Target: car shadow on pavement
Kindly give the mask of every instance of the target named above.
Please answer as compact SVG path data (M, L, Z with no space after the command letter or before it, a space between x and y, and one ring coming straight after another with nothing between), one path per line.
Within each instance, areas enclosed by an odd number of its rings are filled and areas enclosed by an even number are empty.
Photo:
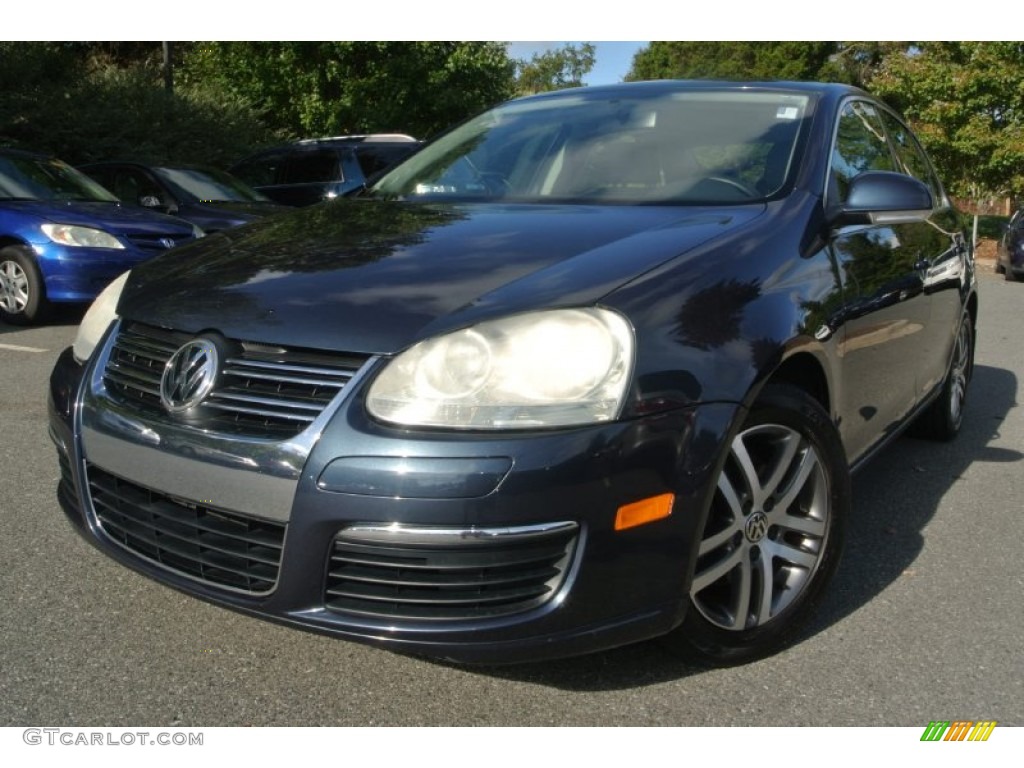
M976 366L960 435L952 442L942 444L903 436L872 460L853 480L853 506L843 559L815 617L805 628L791 652L799 653L799 643L839 622L875 598L910 568L924 547L923 529L932 519L951 486L974 462L1008 463L1024 461L1024 452L989 445L998 436L1002 422L1016 402L1018 383L1013 372L993 367ZM577 658L516 666L461 667L491 676L576 691L596 691L634 688L683 678L707 670L706 666L682 661L656 640Z
M58 325L79 325L89 304L57 304L53 306L51 313L43 324L47 326ZM8 323L0 318L0 334L29 330L31 326L16 325Z

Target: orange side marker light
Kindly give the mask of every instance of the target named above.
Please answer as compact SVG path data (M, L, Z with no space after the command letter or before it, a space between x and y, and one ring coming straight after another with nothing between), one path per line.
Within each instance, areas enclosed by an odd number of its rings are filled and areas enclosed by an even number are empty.
M669 516L672 512L674 501L674 494L667 493L645 499L619 507L617 511L614 527L616 531L627 529L649 523Z

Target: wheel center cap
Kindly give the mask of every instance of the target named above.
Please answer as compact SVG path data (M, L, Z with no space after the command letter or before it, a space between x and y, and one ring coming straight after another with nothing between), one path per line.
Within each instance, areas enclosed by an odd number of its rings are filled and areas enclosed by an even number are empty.
M768 522L767 517L762 511L757 511L750 515L745 524L744 531L747 540L752 543L756 543L762 540L767 533L768 527Z

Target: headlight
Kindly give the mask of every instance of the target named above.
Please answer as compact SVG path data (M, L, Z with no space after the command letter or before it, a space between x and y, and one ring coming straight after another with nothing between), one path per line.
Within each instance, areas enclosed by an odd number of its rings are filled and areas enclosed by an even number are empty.
M530 313L491 321L419 343L392 359L370 387L366 405L373 417L400 425L477 429L498 429L564 426L613 420L618 415L630 376L633 359L633 332L626 320L616 313L601 309L563 309Z
M90 356L109 326L117 318L116 309L122 290L131 271L126 271L106 287L99 295L87 311L79 327L73 346L74 357L80 362L84 363Z
M52 241L62 245L74 247L88 247L114 249L123 249L124 245L113 236L106 232L93 228L63 224L48 224L41 225L42 232Z

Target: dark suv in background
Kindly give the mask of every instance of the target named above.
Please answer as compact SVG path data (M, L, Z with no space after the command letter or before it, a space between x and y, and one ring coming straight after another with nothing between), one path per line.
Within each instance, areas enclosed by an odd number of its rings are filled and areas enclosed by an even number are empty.
M363 186L368 179L410 155L421 146L421 142L405 134L375 134L303 140L270 149L248 157L230 168L229 172L276 202L296 206L309 205L346 194Z

